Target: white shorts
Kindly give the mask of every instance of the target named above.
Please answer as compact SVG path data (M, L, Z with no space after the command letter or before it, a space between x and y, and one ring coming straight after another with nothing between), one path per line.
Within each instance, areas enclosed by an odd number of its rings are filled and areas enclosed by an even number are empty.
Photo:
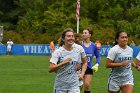
M80 89L76 89L68 90L59 90L55 89L54 92L55 93L80 93Z
M110 79L108 83L108 90L111 91L117 92L121 90L119 89L124 85L129 85L127 84L131 85L135 85L134 84L133 80L130 80L125 82L121 82L115 81L111 79Z

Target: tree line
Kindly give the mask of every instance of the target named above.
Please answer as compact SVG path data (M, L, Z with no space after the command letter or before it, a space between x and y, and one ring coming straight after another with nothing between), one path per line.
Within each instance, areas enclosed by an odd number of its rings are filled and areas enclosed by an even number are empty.
M70 27L74 29L76 33L76 29L77 24L76 15L76 6L77 0L0 0L0 26L4 26L4 37L2 42L5 43L10 37L15 43L20 44L18 43L27 44L32 43L32 44L36 43L40 44L49 43L53 39L56 43L61 33L65 28ZM106 42L108 42L112 43L114 40L115 31L122 30L126 31L129 35L129 44L131 41L135 41L138 46L140 43L140 0L80 0L80 27L79 29L81 34L83 29L89 27L93 29L94 33L92 40L94 43L96 40L100 40L102 44L106 44Z

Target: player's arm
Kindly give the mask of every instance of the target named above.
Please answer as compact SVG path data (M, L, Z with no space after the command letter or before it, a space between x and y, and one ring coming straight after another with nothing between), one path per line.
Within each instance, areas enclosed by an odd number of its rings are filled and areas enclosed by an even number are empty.
M140 60L136 59L136 65L140 66Z
M68 63L73 59L69 57L70 58L68 58L62 62L61 62L58 64L54 64L54 62L50 62L50 65L48 70L51 74L51 72L55 72L60 68Z
M82 80L85 74L85 72L87 68L87 60L86 55L83 59L82 57L82 71L79 77L79 80Z
M140 71L140 60L136 59L137 70Z
M95 53L94 51L96 58L96 64L99 64L100 62L100 58L101 60L100 55L100 53L95 45Z
M117 55L116 56L117 52L116 54L117 50L115 48L111 48L108 53L107 59L106 60L106 65L105 63L106 68L112 68L117 67L126 66L130 63L128 61L118 62L116 62L114 61Z
M137 61L135 64L134 60L132 63L132 66L138 70L139 72L140 68L140 67L137 63L136 65Z
M94 72L97 72L98 71L98 67L100 62L100 54L96 46L95 45L95 49L94 53L96 57L96 63L92 68Z
M88 64L86 54L82 46L81 48L81 55L82 67L82 71L79 77L79 80L83 79L85 74L85 72L87 68L87 62Z
M136 64L133 60L131 65L135 68L138 66Z
M126 66L130 63L127 61L125 61L117 63L113 62L111 59L107 58L106 61L106 65L105 63L106 68L110 68L123 66Z

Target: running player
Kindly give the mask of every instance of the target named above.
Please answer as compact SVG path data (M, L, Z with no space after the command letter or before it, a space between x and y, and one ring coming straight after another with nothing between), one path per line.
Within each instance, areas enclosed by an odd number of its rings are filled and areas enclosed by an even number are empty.
M84 52L84 49L83 49L80 51L78 50L80 49L76 48L73 46L74 42L74 33L72 29L70 28L69 28L65 30L64 31L62 34L60 44L62 45L59 45L60 47L54 51L50 60L49 72L56 72L56 77L54 87L54 93L80 93L79 84L79 80L83 79L87 65L86 58L86 56ZM82 61L83 59L82 64L82 71L79 77L78 77L76 64L78 63L79 59L81 59L81 54L80 52L83 52Z
M133 80L134 81L132 72L131 68L132 62L134 65L133 60L133 49L131 48L127 45L128 41L128 36L126 32L122 31L118 31L116 34L115 39L115 46L110 49L107 57L106 66L108 68L112 68L111 71L108 81L108 93L119 93L121 89L122 92L120 93L133 93L133 88L134 84ZM137 68L135 64L134 66Z
M82 45L85 51L87 57L88 63L87 69L85 73L84 82L84 93L90 93L91 92L91 88L93 76L93 71L97 72L98 71L98 67L100 62L100 54L96 46L93 42L90 41L91 35L92 37L93 31L90 29L88 28L83 30L83 35L82 33L83 37L83 40ZM96 63L93 67L92 60L95 55L96 57Z

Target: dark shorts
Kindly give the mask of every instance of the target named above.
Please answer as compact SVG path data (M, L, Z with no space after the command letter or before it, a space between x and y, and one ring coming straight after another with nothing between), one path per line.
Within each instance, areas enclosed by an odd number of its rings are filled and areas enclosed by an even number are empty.
M88 66L85 72L85 76L87 74L89 74L93 75L93 70L90 68Z

